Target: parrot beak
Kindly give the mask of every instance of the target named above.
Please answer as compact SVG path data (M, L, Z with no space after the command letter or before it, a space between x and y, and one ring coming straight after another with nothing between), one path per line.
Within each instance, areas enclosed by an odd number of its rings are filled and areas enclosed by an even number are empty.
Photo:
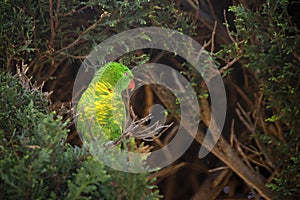
M131 79L129 85L128 84L128 89L130 89L132 91L135 87L135 83L133 79Z

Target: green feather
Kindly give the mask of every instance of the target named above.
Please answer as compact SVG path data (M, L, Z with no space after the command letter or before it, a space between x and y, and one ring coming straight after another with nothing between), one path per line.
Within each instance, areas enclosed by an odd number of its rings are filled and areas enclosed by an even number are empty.
M95 74L87 89L85 90L80 99L77 106L77 113L79 114L77 120L77 128L80 133L84 135L83 139L90 140L92 136L98 138L100 135L100 140L104 142L111 140L115 140L121 135L125 114L125 107L121 95L122 91L128 88L130 82L133 77L132 73L126 66L116 62L110 62L98 70Z

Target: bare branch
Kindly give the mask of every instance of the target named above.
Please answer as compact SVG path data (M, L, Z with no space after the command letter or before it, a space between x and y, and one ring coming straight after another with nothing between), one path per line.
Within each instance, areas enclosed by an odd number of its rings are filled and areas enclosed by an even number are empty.
M56 52L58 54L76 45L83 37L85 35L90 31L96 28L97 25L101 22L104 17L110 16L110 13L104 12L105 13L101 14L99 19L93 24L86 29L79 35L77 39L70 44Z
M230 39L233 43L236 43L236 41L232 36L230 32L229 27L228 21L226 15L226 11L225 9L223 13L225 24L226 24L225 27L227 32Z
M133 119L127 126L119 138L106 146L108 147L117 146L122 143L123 139L128 137L140 139L147 141L152 141L157 138L161 136L167 129L173 125L173 123L172 123L168 125L160 125L158 121L153 124L150 126L145 126L145 123L152 119L153 118L152 114L150 114L143 118L139 119L133 111L132 107L130 107L130 112L133 117Z
M53 15L53 4L52 0L49 0L49 17L51 34L50 36L50 40L49 42L50 48L54 48L53 47L55 36L55 30Z
M76 13L79 13L84 10L90 7L90 5L86 5L81 8L77 10L73 10L64 14L61 14L62 17L63 15L63 17L72 15Z
M243 55L238 55L240 56L235 57L233 60L228 63L218 71L220 71L220 73L222 73L229 68L239 60L242 56Z

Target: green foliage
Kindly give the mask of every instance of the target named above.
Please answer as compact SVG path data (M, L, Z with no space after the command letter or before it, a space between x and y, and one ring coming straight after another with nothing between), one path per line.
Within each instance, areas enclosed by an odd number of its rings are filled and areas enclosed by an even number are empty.
M128 173L120 171L113 170L113 174L115 175L115 178L113 178L109 179L109 182L110 190L103 190L104 196L106 196L108 200L123 199L128 199L132 200L139 199L149 199L154 200L159 199L160 195L158 194L158 190L151 192L150 191L156 188L155 187L146 182L147 174L143 173L145 174ZM142 194L141 191L146 189L150 192ZM133 183L131 184L123 184L125 183Z
M0 177L0 199L81 199L85 198L98 199L154 199L158 197L157 192L151 192L153 188L147 179L147 174L131 174L118 172L105 167L81 149L74 148L64 143L67 132L66 125L56 113L48 111L46 98L36 90L25 91L16 80L1 73L0 126ZM24 63L28 64L28 73L39 84L53 80L55 75L70 62L83 59L89 54L93 47L113 35L132 28L154 26L180 30L185 33L190 34L190 18L176 9L174 2L166 0L156 2L147 0L133 1L111 1L103 0L67 1L5 0L0 2L0 68L12 72L16 72L16 66L20 66ZM128 62L143 62L149 58L138 59L130 58Z
M150 197L158 198L158 191L152 192L151 180L147 182L147 174L132 174L120 172L106 167L98 160L90 156L85 150L65 144L68 129L66 129L67 122L62 123L62 118L55 113L48 111L46 97L38 91L34 89L24 90L18 82L18 80L2 72L0 74L0 95L1 93L0 105L0 199L115 199L119 198L126 199L146 199Z
M77 174L74 181L69 180L68 182L68 186L70 190L70 192L67 197L67 199L92 199L92 197L97 198L95 197L100 198L100 192L101 184L108 184L109 186L108 178L109 180L109 175L107 175L103 165L97 160L93 159L88 159L83 163L81 168L77 170ZM103 186L102 189L104 188Z
M75 60L85 58L95 46L113 35L133 28L153 26L176 29L188 34L191 32L191 21L187 15L180 12L176 9L174 3L167 0L157 2L153 2L148 0L132 1L109 1L105 0L67 1L39 1L31 0L27 1L19 0L0 1L1 22L0 27L0 66L6 67L9 71L15 71L14 67L17 64L21 65L22 61L30 66L30 72L34 79L40 82L49 80L54 75L60 64L64 65Z
M279 161L277 166L279 173L269 185L273 190L278 192L278 198L285 197L285 199L298 199L300 196L300 177L299 168L300 164L299 149L300 139L299 135L300 125L300 93L299 89L300 81L299 38L300 33L291 21L287 10L294 2L289 4L289 1L283 0L268 0L261 6L260 10L254 11L249 10L240 5L231 7L230 11L236 15L235 22L236 32L230 33L237 39L236 43L225 47L218 54L232 58L236 57L238 53L242 54L242 58L246 66L256 71L260 82L260 87L261 91L264 95L264 102L265 108L270 114L266 116L266 123L276 123L282 127L282 133L283 139L279 140L265 132L261 135L261 139L267 144Z

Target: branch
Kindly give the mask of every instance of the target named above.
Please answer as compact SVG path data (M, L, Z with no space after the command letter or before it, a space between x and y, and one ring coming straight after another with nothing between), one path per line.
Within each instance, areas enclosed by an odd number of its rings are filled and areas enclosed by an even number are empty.
M232 36L229 29L229 25L226 15L226 10L224 10L223 14L225 23L225 27L227 32L230 39L233 43L236 43L236 41Z
M260 194L267 199L273 199L274 193L269 189L265 186L266 180L264 177L247 166L239 156L235 149L232 148L222 135L221 135L217 143L211 152L219 159L223 162L242 179L251 187L253 187ZM205 136L205 132L198 128L198 132L195 138L197 142L203 145L203 141ZM201 115L206 115L201 117L203 121L208 128L210 122L211 114L207 108L207 113ZM156 94L163 105L167 106L167 100L161 94L154 90L155 94ZM189 130L191 125L187 123L183 123L183 127L189 134L193 135ZM175 119L179 124L181 120L179 115L175 115ZM210 129L212 135L216 135L214 128ZM203 118L208 118L204 121Z
M55 30L53 18L53 5L52 0L49 0L49 10L50 26L51 34L49 44L51 49L52 48L53 48L54 41L55 37Z
M70 44L56 52L56 54L58 54L76 45L83 37L85 35L90 31L96 28L99 23L101 22L104 17L110 16L110 13L104 12L105 13L101 14L99 19L93 24L86 29L79 35L77 39Z
M55 29L59 28L58 27L59 20L58 16L59 18L60 6L60 0L58 0L57 3L56 13L55 18Z
M241 55L238 56L233 59L233 60L228 63L218 71L220 71L220 73L222 73L229 68L235 63L243 56Z
M86 5L81 8L77 10L73 10L64 14L61 14L62 17L63 15L63 17L72 15L76 13L78 13L90 7L90 5Z
M250 117L250 113L246 113L239 103L237 104L238 108L237 107L236 112L239 118L246 128L254 135L256 134L255 129L256 131L256 126L259 119L259 115L256 115L256 117L254 123L252 121ZM264 167L268 168L269 165L271 168L276 170L276 167L273 160L267 151L266 148L257 137L254 137L255 142L260 151L263 155L266 160L266 164ZM260 104L259 102L259 104L258 107ZM261 99L260 97L259 99ZM259 107L258 108L259 110Z
M123 139L126 138L131 137L144 140L147 141L152 141L156 138L160 137L167 129L173 125L173 123L172 123L168 125L161 125L160 126L159 121L148 127L144 124L153 118L152 114L150 114L143 118L139 119L138 118L133 111L132 107L131 106L130 110L133 116L133 119L125 129L121 136L116 140L112 142L108 142L105 146L109 148L113 146L117 146L122 143Z

